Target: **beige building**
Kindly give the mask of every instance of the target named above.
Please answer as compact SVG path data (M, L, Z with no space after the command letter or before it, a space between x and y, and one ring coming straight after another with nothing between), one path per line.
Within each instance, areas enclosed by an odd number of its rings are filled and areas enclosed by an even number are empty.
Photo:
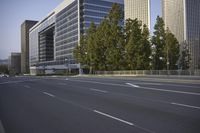
M29 29L34 26L37 22L38 21L26 20L21 24L21 73L26 74L24 73L29 73Z
M170 31L175 35L181 45L184 41L185 42L189 45L189 49L191 57L191 61L190 68L193 69L200 69L200 9L199 11L200 4L200 0L162 0L162 13L166 28L169 27Z
M165 28L169 27L170 31L174 34L175 34L175 35L179 42L180 43L184 41L184 7L183 9L184 5L183 0L162 0L162 13L163 19L165 23Z
M146 24L149 28L150 30L150 0L124 0L124 7L125 15L125 19L130 19L128 18L133 19L138 18L138 20L140 20L144 23L142 24Z

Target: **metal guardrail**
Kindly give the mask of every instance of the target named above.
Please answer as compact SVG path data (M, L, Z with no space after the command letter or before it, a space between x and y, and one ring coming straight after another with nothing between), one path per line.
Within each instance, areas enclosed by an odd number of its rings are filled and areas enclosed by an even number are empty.
M129 76L134 75L132 76L136 75L135 76L139 75L137 76L142 75L140 76L149 75L170 75L185 76L200 76L200 70L128 70L126 71L97 71L93 74L100 75L114 75Z

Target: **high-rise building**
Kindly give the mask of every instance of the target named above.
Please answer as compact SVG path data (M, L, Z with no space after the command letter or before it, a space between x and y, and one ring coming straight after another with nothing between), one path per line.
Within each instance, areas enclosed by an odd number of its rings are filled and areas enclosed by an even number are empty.
M147 25L150 30L150 0L124 0L124 6L125 16L125 20L131 18L129 19L133 19L137 18L137 19L142 21L142 23Z
M29 30L30 56L30 69L32 74L39 72L45 72L60 71L65 70L70 67L76 69L80 68L80 65L74 60L73 53L74 48L77 46L80 39L81 34L85 34L90 25L92 21L98 26L102 20L109 12L114 2L106 0L65 0L42 20L39 22ZM123 8L123 2L117 2L122 8Z
M180 44L187 43L189 47L190 57L191 55L191 61L190 68L193 69L200 69L200 8L199 10L200 5L200 1L198 0L163 0L162 3L162 12L165 25L166 29L168 27L173 34L175 35L178 40Z
M29 73L29 29L34 26L37 22L38 21L26 20L21 24L21 73Z
M8 69L10 74L20 74L21 72L21 53L16 53L12 52L8 59Z

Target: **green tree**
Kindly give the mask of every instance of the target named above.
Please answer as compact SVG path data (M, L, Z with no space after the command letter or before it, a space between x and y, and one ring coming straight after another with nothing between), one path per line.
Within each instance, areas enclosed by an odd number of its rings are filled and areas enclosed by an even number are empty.
M129 19L127 21L126 19L125 35L125 39L126 43L125 47L126 55L126 62L127 60L128 69L140 69L139 66L141 57L140 53L140 49L139 49L141 46L142 35L142 31L141 27L142 25L141 21L139 21L136 19L133 20Z
M97 30L96 34L97 38L97 49L96 47L97 56L96 54L98 61L98 70L108 70L108 68L111 63L110 61L109 63L108 57L110 53L111 55L110 51L110 48L108 47L112 47L110 45L109 39L111 38L109 38L111 33L110 32L110 25L108 20L106 19L104 19L98 27Z
M182 70L186 70L189 69L190 65L191 58L190 57L188 44L185 42L182 44L181 58L180 59L179 66L180 66Z
M92 21L90 27L87 32L83 39L83 36L80 41L80 45L76 47L75 52L74 50L74 55L77 60L78 61L87 66L89 66L91 72L91 69L98 70L114 70L121 69L121 67L124 63L123 62L123 57L122 55L124 51L124 42L123 33L121 25L123 21L123 13L119 5L114 3L108 15L102 21L98 27L95 26L93 22Z
M179 58L179 54L180 50L179 48L180 48L178 40L176 39L174 35L170 32L169 28L168 27L166 31L165 42L165 55L166 69L168 70L172 70L177 69L177 62Z
M91 22L89 29L87 31L87 48L86 52L87 56L87 60L90 71L91 74L94 68L95 71L96 70L98 65L98 58L97 51L98 47L97 45L96 30L96 24L95 26L94 22Z
M123 57L124 45L124 40L122 28L121 23L122 25L123 17L123 13L120 6L117 4L113 4L113 5L109 13L107 18L108 20L109 26L103 31L104 33L106 29L109 34L108 36L105 36L107 41L105 42L106 48L106 62L108 66L107 65L108 70L117 70L121 69L123 65L123 61L124 61L122 57Z
M74 54L74 56L77 62L81 63L81 65L86 65L87 63L87 47L86 40L86 36L82 35L81 35L79 44L76 46L73 52Z
M154 30L154 35L152 37L152 41L151 39L153 51L153 56L152 54L153 59L152 61L153 69L157 70L161 70L165 68L166 66L166 60L164 59L165 55L165 54L164 50L166 45L165 40L165 31L164 27L165 25L163 19L161 17L157 16L156 23L154 27L155 31Z
M0 66L0 73L9 74L8 65L2 64Z
M138 62L139 60L138 65L139 68L137 69L146 70L150 69L150 63L151 59L150 61L151 51L151 44L149 38L150 40L149 36L150 37L149 29L148 29L147 25L144 24L143 27L142 34L141 45L139 47L140 57L139 55L140 59L139 58Z

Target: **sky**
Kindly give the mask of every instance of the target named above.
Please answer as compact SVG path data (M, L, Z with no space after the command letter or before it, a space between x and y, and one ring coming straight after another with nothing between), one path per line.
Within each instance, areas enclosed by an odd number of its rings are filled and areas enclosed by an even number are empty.
M7 59L11 52L21 52L21 36L20 29L21 25L24 21L25 20L40 20L44 18L50 12L62 2L64 0L0 0L0 59ZM151 28L152 28L155 23L156 16L161 14L161 5L160 0L151 0ZM121 0L108 0L111 1L123 1ZM153 29L151 29L151 33L153 30Z

